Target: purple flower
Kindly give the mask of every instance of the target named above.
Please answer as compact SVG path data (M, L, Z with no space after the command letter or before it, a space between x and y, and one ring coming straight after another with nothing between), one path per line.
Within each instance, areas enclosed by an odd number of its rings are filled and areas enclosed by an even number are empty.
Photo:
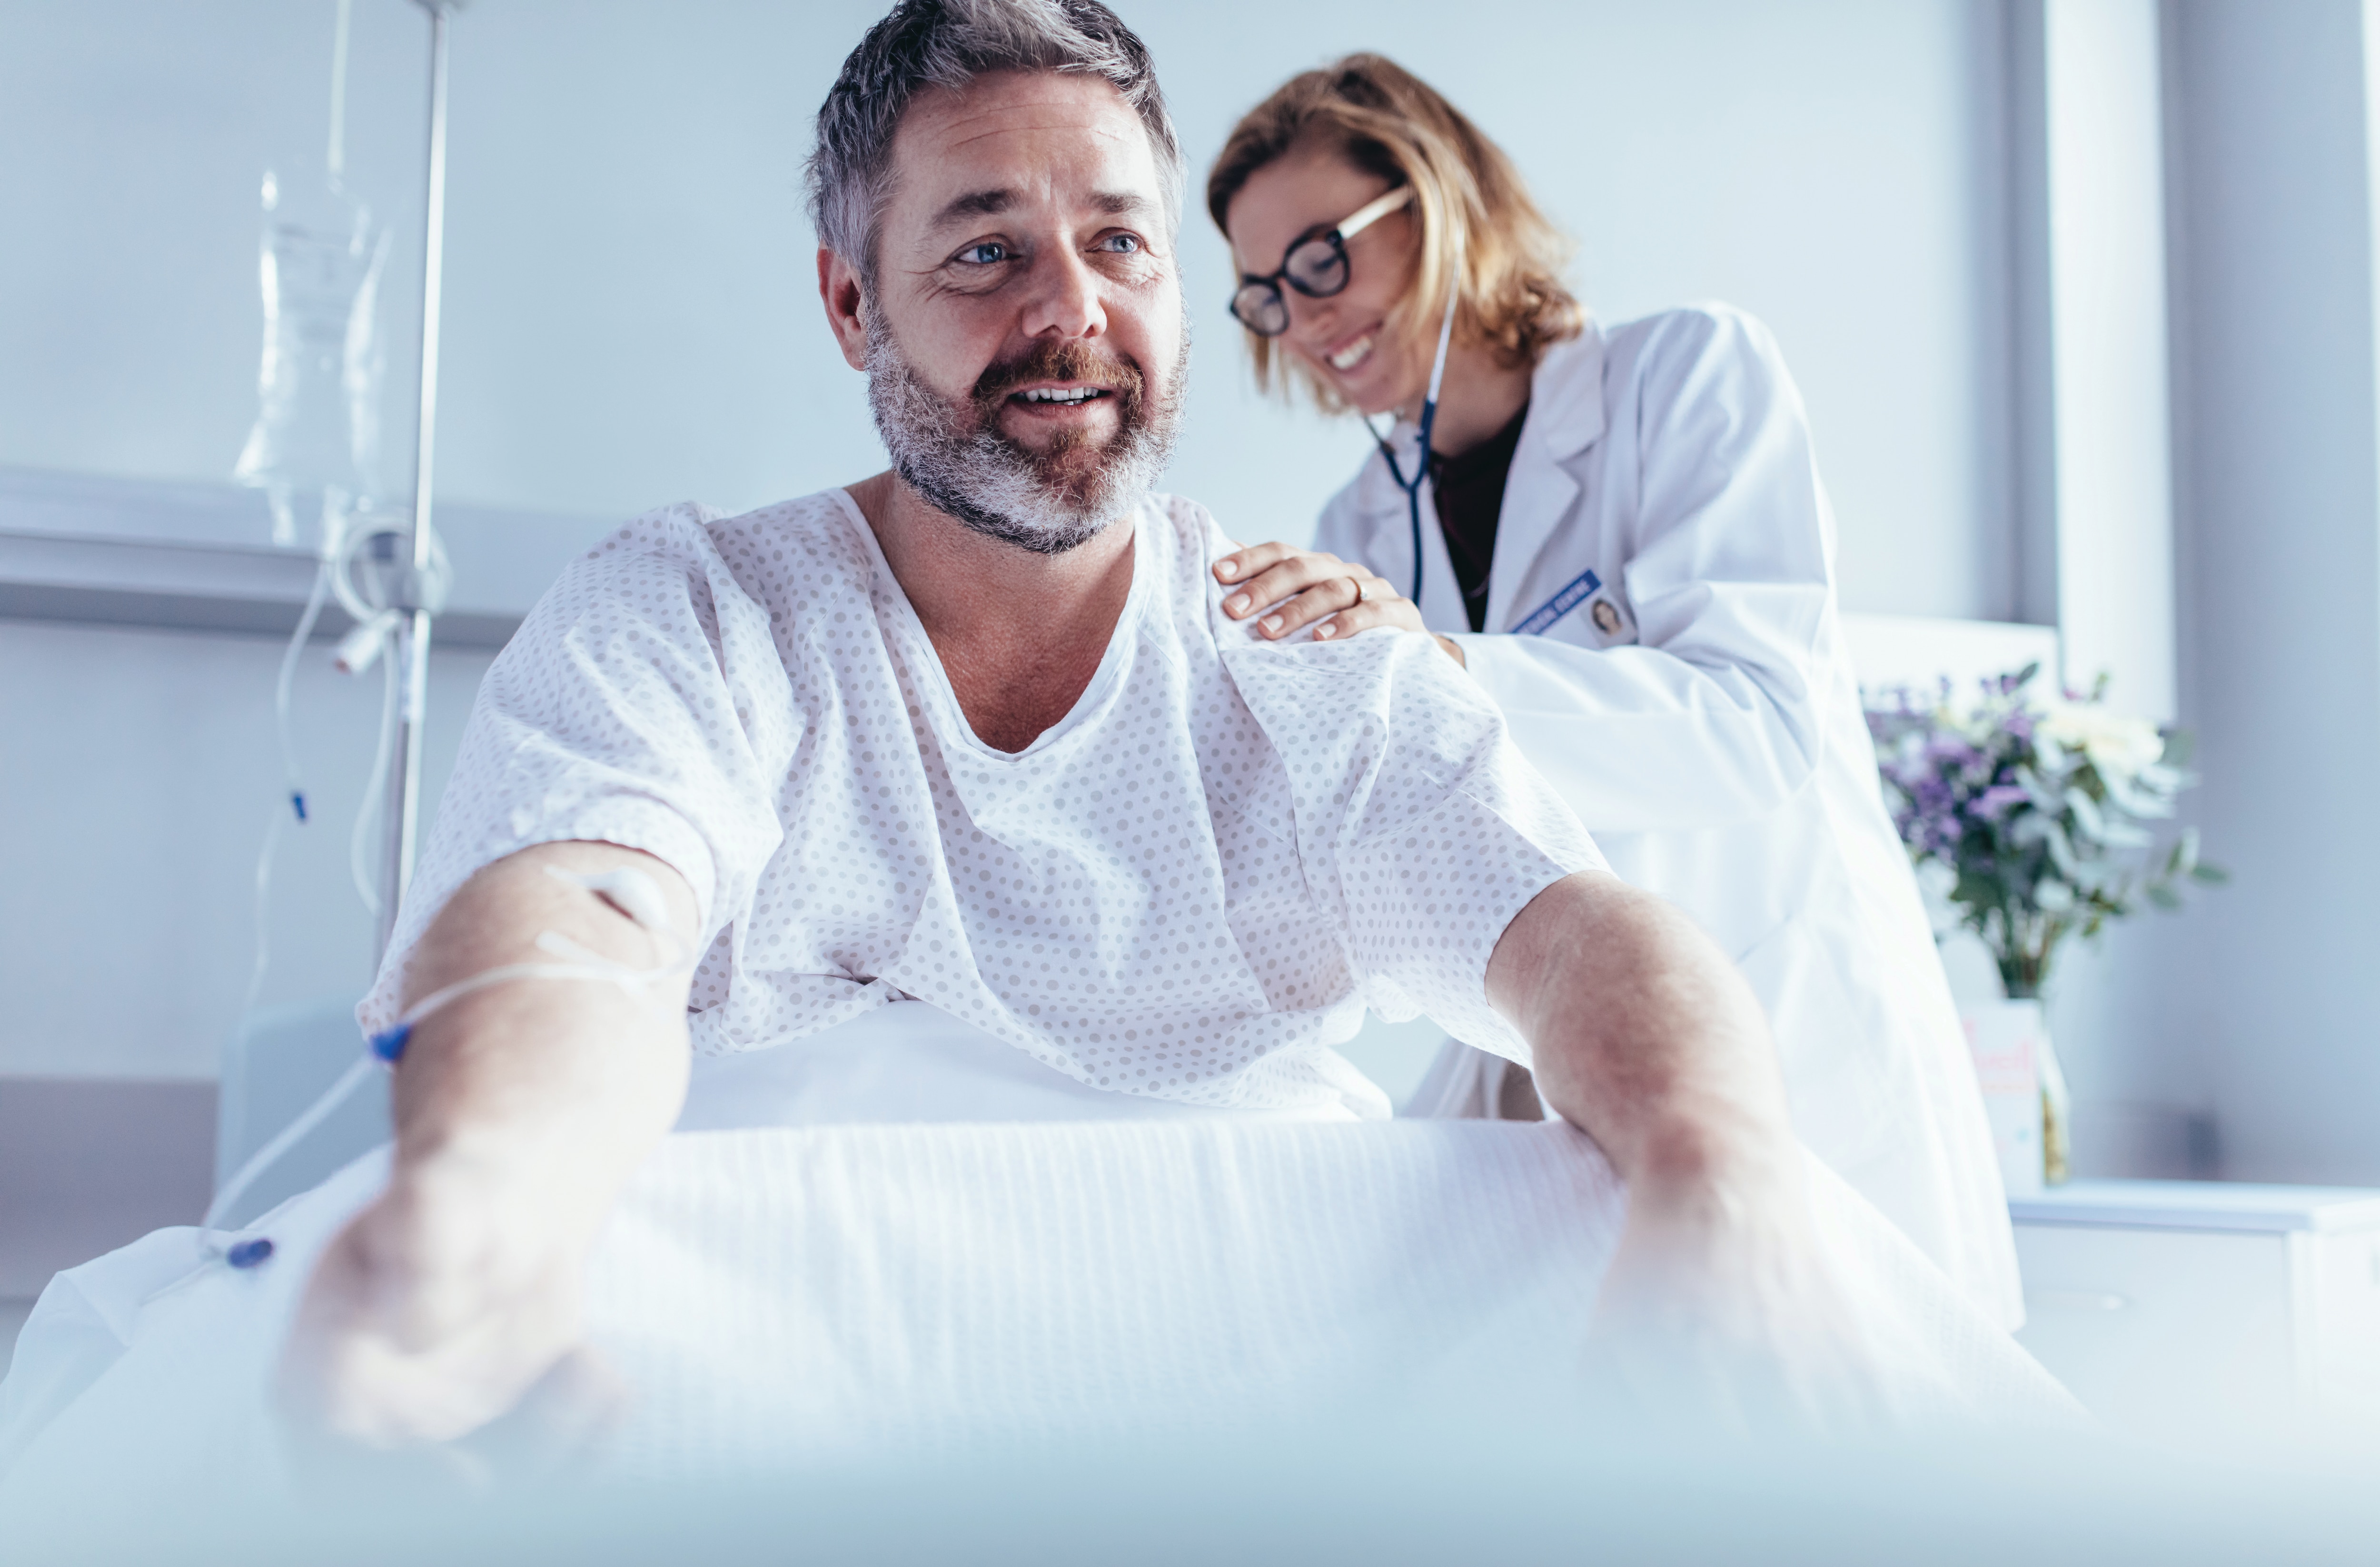
M2026 790L2014 785L1997 784L1985 790L1975 799L1971 807L1972 814L1982 820L1997 824L2010 810L2026 802L2030 799Z
M1928 738L1925 747L1925 754L1929 761L1949 762L1960 767L1972 766L1982 760L1981 753L1971 744L1958 736L1938 734Z

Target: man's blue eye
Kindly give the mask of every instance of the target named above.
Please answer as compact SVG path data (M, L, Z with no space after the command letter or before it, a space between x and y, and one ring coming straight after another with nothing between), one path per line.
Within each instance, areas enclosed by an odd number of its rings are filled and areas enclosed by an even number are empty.
M986 242L966 247L960 254L960 259L974 264L991 264L1009 259L1005 246L996 242Z
M1124 234L1109 236L1105 243L1122 253L1129 253L1137 252L1142 247L1136 235Z

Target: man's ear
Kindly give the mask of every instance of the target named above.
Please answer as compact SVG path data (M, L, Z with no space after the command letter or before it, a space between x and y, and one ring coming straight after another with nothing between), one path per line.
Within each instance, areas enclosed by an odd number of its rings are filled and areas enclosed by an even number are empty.
M865 289L859 271L829 247L821 247L817 253L820 292L826 314L847 364L856 370L866 368L867 333L862 315Z

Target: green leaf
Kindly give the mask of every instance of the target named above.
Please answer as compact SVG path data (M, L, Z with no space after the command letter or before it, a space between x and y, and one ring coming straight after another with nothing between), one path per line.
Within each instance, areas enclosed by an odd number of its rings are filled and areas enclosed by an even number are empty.
M2231 879L2229 872L2222 867L2202 862L2193 866L2189 873L2192 880L2205 885L2216 886L2228 885Z
M2107 824L2097 805L2087 790L2080 787L2070 787L2066 791L2064 802L2073 817L2075 836L2085 840L2105 841L2107 838Z

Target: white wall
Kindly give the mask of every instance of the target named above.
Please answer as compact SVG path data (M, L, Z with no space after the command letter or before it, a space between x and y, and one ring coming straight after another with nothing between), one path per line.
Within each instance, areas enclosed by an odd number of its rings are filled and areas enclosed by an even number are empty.
M1189 426L1172 477L1245 537L1297 536L1366 450L1362 432L1257 402L1222 306L1230 268L1196 190L1231 121L1287 74L1357 46L1383 49L1428 74L1516 153L1548 209L1582 240L1578 285L1611 319L1701 297L1731 299L1771 322L1803 383L1840 517L1844 600L1854 609L1987 618L2011 610L2001 12L1996 0L1706 0L1565 4L1125 5L1157 53L1195 167L1184 264L1201 331ZM442 496L545 512L615 516L689 495L738 508L858 476L880 460L861 392L818 319L797 180L810 115L879 2L486 0L455 22L452 176L439 471ZM166 478L226 476L255 412L257 185L266 165L314 166L325 113L332 0L0 2L0 464ZM0 625L0 1071L205 1076L236 1010L248 959L248 866L278 789L266 720L273 647L240 639ZM285 839L269 1001L359 988L369 924L345 887L343 833L368 756L370 692L335 683L312 662L298 694L324 828ZM391 344L389 469L401 475L408 447L425 25L405 0L356 0L349 177L397 229L383 311ZM442 656L430 774L435 787L479 665Z
M1615 318L1694 298L1728 298L1769 319L1804 385L1842 523L1845 600L1856 609L1994 618L2009 612L1998 7L1985 0L1712 0L1493 5L1126 4L1156 52L1194 161L1194 187L1233 117L1287 74L1356 46L1381 48L1428 74L1516 152L1547 205L1584 242L1577 282L1596 307ZM878 2L503 0L466 9L455 24L448 307L439 470L443 492L492 505L614 516L688 495L739 508L859 476L877 452L857 386L818 321L797 178L810 114ZM333 10L330 0L191 6L177 0L0 1L0 463L177 478L225 474L254 413L256 187L267 162L319 160ZM1298 536L1364 449L1358 430L1279 416L1253 399L1227 317L1225 253L1194 201L1185 261L1202 332L1190 429L1172 478L1243 533ZM352 182L398 225L387 285L392 342L410 339L424 23L403 0L358 0L348 142ZM391 466L406 449L411 361L393 355Z
M2055 1026L2072 1041L2077 1091L2099 1102L2160 1105L2213 1116L2224 1175L2240 1178L2380 1183L2380 838L2371 825L2372 779L2380 776L2380 352L2375 352L2372 87L2366 52L2371 24L2358 0L2180 0L2168 7L2175 292L2181 722L2197 732L2204 788L2189 799L2210 855L2236 876L2180 921L2153 918L2115 934L2103 965L2078 967Z
M2164 725L2175 717L2173 538L2162 66L2157 0L2052 0L2043 7L2045 146L2058 615L2065 681L2082 690L2105 677L2111 705Z
M0 880L0 1073L41 1076L210 1077L251 975L253 874L269 819L281 817L270 928L273 956L261 1003L359 996L370 979L375 925L349 883L348 839L371 761L382 681L337 676L320 649L301 665L292 701L311 824L288 825L271 701L279 645L254 638L0 621L0 811L5 811L6 874ZM431 800L443 782L488 654L434 651L424 775Z
M2207 778L2191 809L2237 882L2180 920L2146 919L2068 967L2057 1015L2079 1091L2094 1110L2217 1117L2228 1174L2380 1181L2378 859L2363 802L2380 765L2380 360L2375 348L2368 28L2359 0L2166 0L2180 704ZM1287 72L1363 45L1419 66L1515 151L1547 204L1581 239L1580 288L1612 318L1699 296L1734 299L1774 324L1803 381L1841 520L1844 598L1853 609L1991 618L2013 612L2006 18L1998 0L1519 4L1127 5L1157 50L1198 174L1233 116ZM612 517L688 494L736 507L853 476L875 459L858 389L815 319L796 175L815 102L877 4L484 0L458 19L443 490L489 504ZM0 463L179 479L225 475L254 409L256 180L268 161L319 157L331 0L0 2ZM238 639L0 624L0 1071L205 1076L246 976L248 870L277 785L266 707L274 648ZM1184 257L1203 332L1190 427L1173 477L1246 535L1296 535L1363 449L1360 433L1257 404L1220 307L1228 269L1194 194ZM322 827L285 837L270 1001L361 985L370 924L345 887L343 834L365 765L372 693L309 667L298 698ZM350 164L404 237L387 280L392 343L411 333L423 25L406 0L358 0ZM430 777L442 771L480 659L440 656ZM406 449L410 365L396 353L389 390L392 457Z

